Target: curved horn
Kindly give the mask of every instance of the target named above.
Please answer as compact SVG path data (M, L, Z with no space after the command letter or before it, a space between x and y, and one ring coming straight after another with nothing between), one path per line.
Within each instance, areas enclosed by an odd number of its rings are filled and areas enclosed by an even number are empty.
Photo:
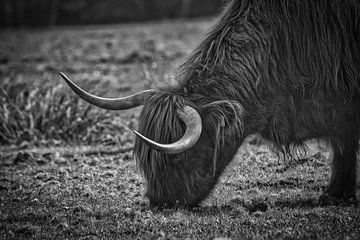
M61 76L75 93L83 99L88 102L98 107L110 110L123 110L133 108L144 104L144 101L158 91L153 89L143 91L130 96L125 97L121 98L105 98L96 96L85 91L78 86L74 83L63 73L59 72Z
M193 108L189 106L185 106L182 110L176 110L179 116L186 125L186 129L185 133L182 138L175 142L170 144L161 144L147 138L141 134L136 131L133 132L144 141L151 147L160 151L161 152L171 154L175 154L183 152L189 149L196 144L201 134L202 130L202 123L201 118L197 111Z

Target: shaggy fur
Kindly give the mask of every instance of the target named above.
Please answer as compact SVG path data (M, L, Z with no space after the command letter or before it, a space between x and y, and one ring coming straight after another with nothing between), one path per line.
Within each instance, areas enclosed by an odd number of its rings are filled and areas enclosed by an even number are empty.
M171 206L178 205L186 205L191 206L197 204L209 194L223 170L231 160L237 149L240 145L240 138L242 131L241 119L242 113L242 107L237 102L225 101L217 101L209 104L195 105L186 98L169 93L162 93L149 99L142 112L139 123L139 130L143 132L146 136L158 142L163 143L175 142L183 135L185 128L184 124L178 117L176 113L176 109L182 109L183 106L188 105L194 107L201 114L203 123L203 131L200 139L196 145L189 151L174 155L164 154L150 148L139 139L136 140L135 147L135 155L138 161L138 166L142 171L147 181L147 191L146 195L150 200L151 205Z
M137 139L135 150L138 164L148 182L147 195L153 205L195 205L208 195L225 167L232 159L236 151L246 136L257 133L279 149L283 146L288 150L293 146L301 146L306 139L319 138L328 141L333 148L334 156L330 183L323 197L346 199L353 196L356 182L356 156L360 130L360 2L356 0L242 0L233 0L226 8L217 23L183 66L179 81L183 85L177 91L157 95L148 100L143 109L139 126L139 131L149 138L159 142L168 143L175 141L182 136L185 127L176 114L176 110L187 104L198 110L202 118L204 129L199 142L187 152L175 155L162 154L150 148Z

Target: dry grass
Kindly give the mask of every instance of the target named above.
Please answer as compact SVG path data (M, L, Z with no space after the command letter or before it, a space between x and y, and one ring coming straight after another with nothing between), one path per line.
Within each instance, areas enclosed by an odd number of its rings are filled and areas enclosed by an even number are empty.
M44 86L42 85L34 87L30 82L19 82L13 81L4 83L0 87L0 144L21 144L23 141L36 143L47 140L71 142L78 141L89 143L93 140L94 129L97 123L104 120L105 116L91 110L91 106L85 106L81 100L75 96L69 97L67 92L64 91L62 85L52 86Z

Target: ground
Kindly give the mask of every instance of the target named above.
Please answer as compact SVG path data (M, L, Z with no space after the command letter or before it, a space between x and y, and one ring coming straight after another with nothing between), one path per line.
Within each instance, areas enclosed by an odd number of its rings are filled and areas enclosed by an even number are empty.
M323 206L318 203L318 198L329 180L331 151L316 141L309 141L309 153L294 160L284 159L253 139L247 139L211 194L199 207L191 209L151 209L144 195L144 181L135 164L132 154L134 139L131 129L136 129L140 108L119 112L108 112L91 107L77 99L56 73L62 71L87 90L106 96L123 96L156 85L171 78L172 71L190 54L214 20L203 20L160 22L137 24L76 27L61 27L48 29L0 31L0 239L247 239L360 239L360 209L356 203Z

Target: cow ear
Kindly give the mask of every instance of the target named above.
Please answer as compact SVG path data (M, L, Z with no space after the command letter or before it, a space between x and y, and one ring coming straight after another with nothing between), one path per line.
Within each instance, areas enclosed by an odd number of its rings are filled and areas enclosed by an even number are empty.
M217 101L204 105L201 108L203 123L204 127L209 128L206 131L216 135L220 131L227 131L227 128L232 128L228 131L234 131L234 135L241 137L243 134L243 120L244 110L243 106L239 103L234 101Z

